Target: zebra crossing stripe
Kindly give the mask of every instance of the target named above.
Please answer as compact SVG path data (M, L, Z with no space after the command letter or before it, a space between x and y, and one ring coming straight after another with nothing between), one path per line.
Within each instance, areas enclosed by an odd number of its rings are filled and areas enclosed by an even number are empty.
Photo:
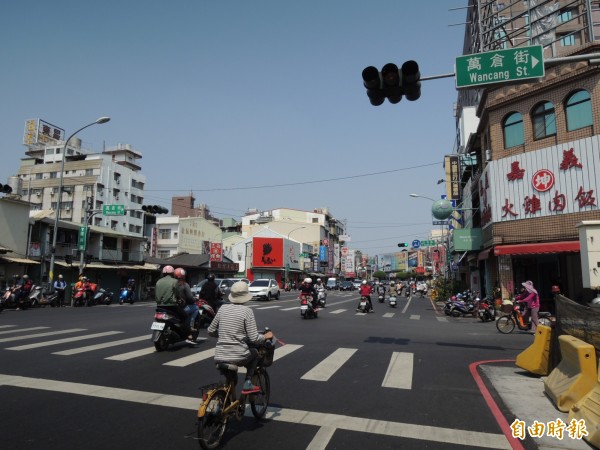
M273 361L277 361L283 357L288 355L304 346L302 345L291 344L287 344L276 348L274 355ZM238 371L240 373L246 373L246 367L240 367Z
M145 340L150 339L152 335L145 335L142 336L120 340L99 344L77 348L63 351L55 352L53 354L66 356L102 349L137 342Z
M281 311L288 311L295 310L299 310L299 307L297 306L293 306L295 307L285 308L281 309Z
M105 332L88 335L60 339L51 341L47 341L31 344L14 347L7 348L7 350L13 350L18 351L55 345L83 340L91 339L117 334L121 334L121 331L108 331L110 332Z
M0 329L7 328L12 328L17 326L15 325L0 325Z
M337 310L331 311L330 314L339 314L344 312L348 310L344 309L339 309Z
M185 367L197 362L199 362L214 357L215 349L210 347L210 349L181 358L162 364L168 366L181 367Z
M0 331L0 335L3 334L15 333L19 332L34 331L36 330L47 329L51 327L40 326L39 327L23 328L21 328L13 330L4 331Z
M411 314L410 319L415 320L420 320L420 315L412 315Z
M279 308L282 306L278 305L274 305L270 306L263 306L255 309L261 310L270 309Z
M436 319L440 322L448 322L448 319L445 317L436 317Z
M143 349L120 354L105 358L105 359L110 360L121 361L125 361L157 352L153 346L148 347Z
M356 349L339 348L308 372L301 377L300 379L318 381L328 381L330 377L334 375L337 370L341 368L344 363L358 350Z
M405 389L412 389L413 365L413 353L393 352L386 374L382 383L382 387Z
M9 342L13 341L31 339L35 339L41 337L45 337L71 333L86 331L85 329L69 329L67 330L63 330L51 332L34 334L30 334L25 336L20 336L5 338L0 339L0 343L3 342Z
M383 316L385 318L389 318L394 317L395 313L384 313Z

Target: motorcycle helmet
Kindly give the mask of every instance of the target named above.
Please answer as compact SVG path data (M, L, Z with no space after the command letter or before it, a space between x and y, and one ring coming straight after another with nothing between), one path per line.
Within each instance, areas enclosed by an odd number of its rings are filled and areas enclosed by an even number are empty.
M28 279L30 277L26 274L25 274L21 277L24 279Z
M456 298L458 299L462 299L463 297L463 295L459 293L460 294L457 294Z
M319 278L317 278L317 282L321 282L321 279Z
M304 279L304 282L307 283L312 283L312 279L308 277Z
M61 274L59 275L58 276L59 279L63 279L63 275Z
M452 296L451 299L453 301L454 301L458 298L456 296Z
M186 274L185 270L181 268L177 268L174 272L174 277L178 279L185 279Z
M366 285L367 283L366 279L365 281L364 279L362 282L363 285Z
M172 266L168 265L164 267L162 271L163 275L173 275L174 271L174 269Z
M213 281L215 280L215 275L213 274L209 274L207 278L208 280Z

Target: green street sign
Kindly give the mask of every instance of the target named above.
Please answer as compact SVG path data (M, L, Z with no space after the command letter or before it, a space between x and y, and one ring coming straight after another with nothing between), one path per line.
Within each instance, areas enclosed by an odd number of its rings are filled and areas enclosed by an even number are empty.
M543 77L545 73L543 57L543 49L541 45L519 47L506 50L498 50L461 56L457 57L455 63L456 88L467 88L481 85L514 81Z
M436 245L436 241L434 240L422 240L421 243L421 247L429 246L433 246Z
M123 205L103 205L102 211L103 215L109 216L124 215L125 215L125 206Z
M86 249L87 228L85 226L79 228L78 239L78 250L83 251L87 250Z

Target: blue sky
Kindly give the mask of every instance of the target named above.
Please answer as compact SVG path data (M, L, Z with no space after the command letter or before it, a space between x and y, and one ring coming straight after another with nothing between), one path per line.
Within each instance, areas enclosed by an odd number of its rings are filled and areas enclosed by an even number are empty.
M423 77L449 73L462 50L464 26L448 26L465 21L465 10L449 10L466 5L466 0L407 1L306 0L301 2L222 0L128 1L36 0L25 2L5 2L0 8L1 103L0 114L1 151L0 184L16 172L25 147L21 146L25 119L39 118L65 129L67 134L103 115L112 117L109 123L92 127L79 134L86 147L99 151L105 146L127 143L143 153L142 169L147 178L146 203L170 206L171 196L193 192L198 203L206 203L217 217L240 217L249 207L264 210L285 207L307 210L326 206L336 218L346 220L353 247L370 254L398 251L397 243L425 237L432 227L429 200L409 198L411 191L437 199L442 192L443 155L453 151L455 131L453 108L457 96L453 78L424 81L419 101L370 106L360 75L365 66L417 60Z

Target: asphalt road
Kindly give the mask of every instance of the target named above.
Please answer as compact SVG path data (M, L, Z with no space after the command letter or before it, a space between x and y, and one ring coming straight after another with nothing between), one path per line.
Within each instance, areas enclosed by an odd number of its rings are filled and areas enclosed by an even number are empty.
M483 360L512 359L532 342L529 334L500 335L492 323L482 323L473 318L451 318L436 310L429 298L400 298L396 309L374 301L374 314L355 313L359 296L354 292L329 292L328 305L315 320L302 320L296 293L282 293L281 298L270 302L250 302L260 328L268 325L285 345L277 346L275 363L268 369L272 381L271 403L267 419L258 423L250 416L239 422L231 421L223 442L226 449L282 448L297 449L377 448L382 449L456 449L511 448L470 374L469 364ZM0 314L0 393L4 413L0 426L6 449L62 449L67 448L114 449L198 448L194 438L200 386L219 380L212 359L215 340L206 336L195 348L183 344L162 353L155 352L149 338L154 304L138 303L133 305L15 311L6 310Z

